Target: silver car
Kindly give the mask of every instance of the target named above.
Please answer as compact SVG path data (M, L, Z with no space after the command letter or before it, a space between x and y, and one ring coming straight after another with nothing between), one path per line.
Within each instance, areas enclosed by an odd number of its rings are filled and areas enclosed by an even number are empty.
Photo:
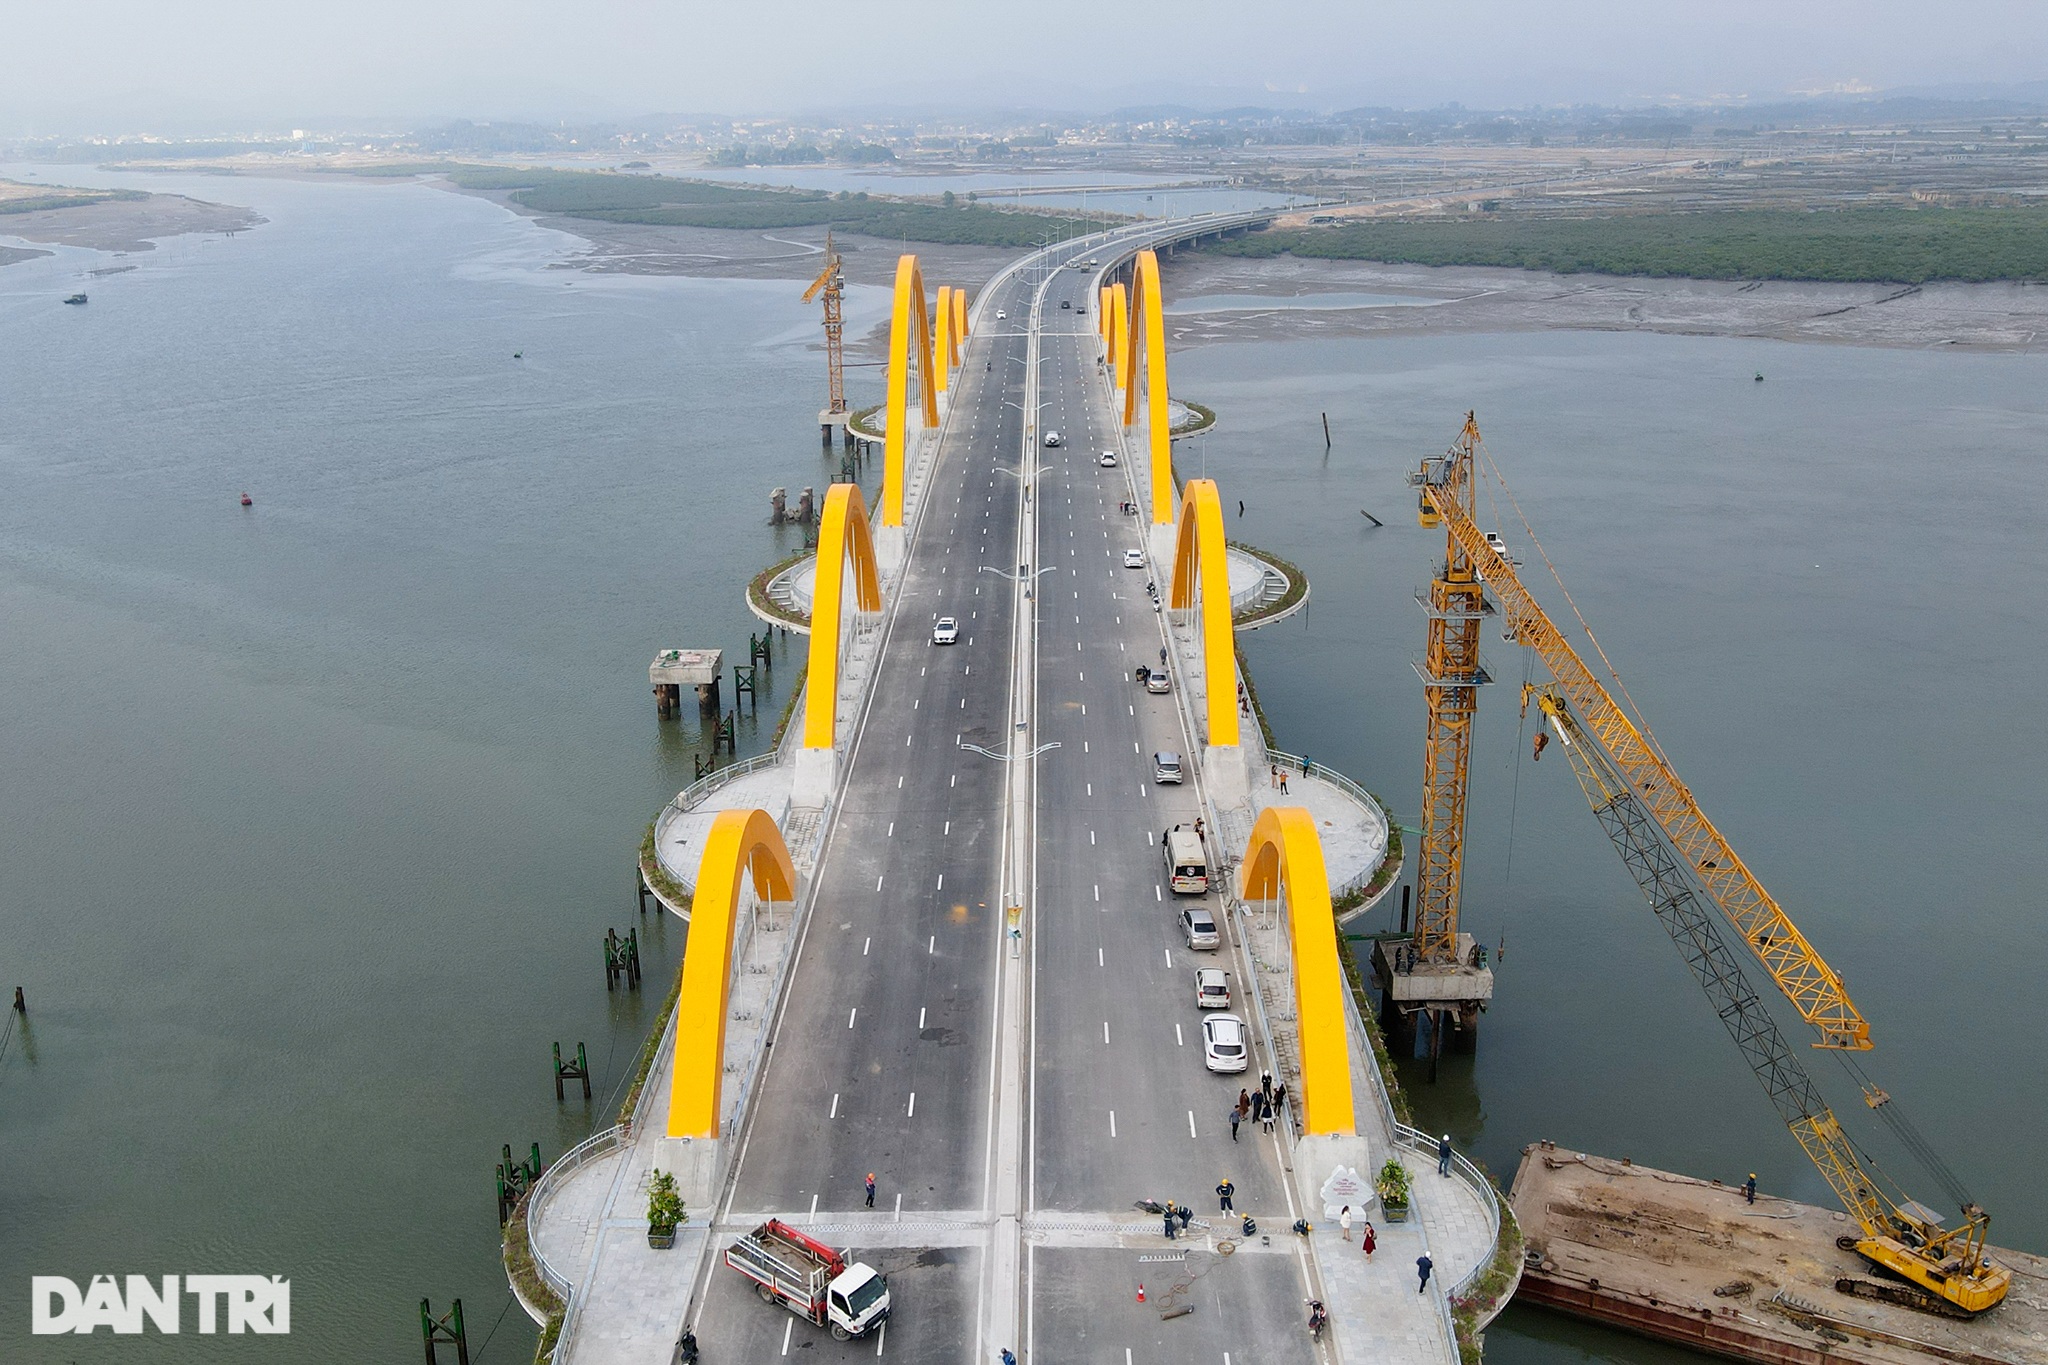
M1209 910L1202 906L1191 906L1181 911L1178 918L1187 947L1198 951L1214 951L1220 946L1220 938L1215 921Z

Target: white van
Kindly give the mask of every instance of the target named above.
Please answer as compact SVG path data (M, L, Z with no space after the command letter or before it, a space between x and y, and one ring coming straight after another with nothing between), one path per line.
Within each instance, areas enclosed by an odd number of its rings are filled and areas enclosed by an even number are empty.
M1204 844L1191 825L1179 824L1165 831L1162 836L1162 855L1171 888L1176 894L1203 894L1209 888Z
M1154 759L1155 769L1154 783L1165 784L1179 784L1183 782L1182 762L1179 754L1163 751L1155 753Z

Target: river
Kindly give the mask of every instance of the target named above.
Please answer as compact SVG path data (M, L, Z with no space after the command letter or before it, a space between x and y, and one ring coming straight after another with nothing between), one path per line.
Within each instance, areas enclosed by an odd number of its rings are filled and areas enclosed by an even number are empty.
M643 670L661 645L746 646L745 579L801 542L764 524L770 487L826 483L813 425L823 389L814 315L787 284L593 275L550 269L579 245L485 201L411 184L139 176L39 166L44 181L133 185L251 204L270 222L233 238L185 237L122 260L73 248L0 271L0 696L0 985L24 984L32 1011L0 1057L0 1335L9 1361L134 1359L126 1340L27 1337L25 1281L34 1274L254 1272L294 1280L292 1336L155 1340L152 1360L414 1359L417 1301L465 1300L474 1360L524 1360L533 1340L497 1265L492 1175L501 1143L554 1156L606 1117L679 958L682 934L647 918L647 990L604 992L599 940L634 921L627 880L638 833L703 752L699 721L657 722ZM2021 1246L2048 1248L2048 1200L2033 1181L2048 1052L2032 1019L2048 725L2030 687L2040 673L2048 376L2040 359L1602 334L1217 345L1174 356L1177 389L1222 413L1182 463L1222 479L1234 534L1302 563L1316 586L1307 614L1254 635L1248 653L1282 743L1355 774L1411 822L1420 781L1422 616L1412 602L1440 542L1415 527L1403 475L1474 407L1525 511L1672 756L1718 822L1850 981L1880 1040L1875 1069ZM1516 652L1493 638L1474 777L1468 923L1507 953L1480 1049L1416 1101L1506 1178L1521 1144L1538 1137L1822 1198L1589 817L1563 764L1516 765ZM1663 1358L1645 1345L1517 1310L1490 1334L1495 1362ZM599 1099L555 1104L547 1063L550 1042L589 1045ZM741 753L762 747L798 670L788 641L755 713L741 712ZM855 287L849 323L865 330L887 299Z

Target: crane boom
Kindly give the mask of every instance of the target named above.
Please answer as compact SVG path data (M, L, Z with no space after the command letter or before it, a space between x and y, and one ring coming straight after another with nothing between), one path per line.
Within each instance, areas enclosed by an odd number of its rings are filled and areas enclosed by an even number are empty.
M1851 1000L1840 978L1743 863L1657 749L1620 707L1521 583L1508 559L1490 546L1471 515L1470 501L1480 436L1471 415L1451 451L1424 462L1420 478L1423 503L1441 519L1456 554L1471 563L1500 604L1507 638L1535 649L1585 728L1613 758L1621 777L1668 838L1708 894L1804 1019L1819 1031L1821 1047L1861 1050L1871 1047L1868 1024Z
M1880 1191L1855 1147L1791 1050L1697 892L1704 891L1784 994L1821 1036L1820 1047L1856 1052L1870 1048L1869 1028L1839 979L1712 825L1650 737L1611 696L1521 582L1512 561L1478 528L1472 513L1481 435L1470 413L1460 436L1445 455L1425 460L1416 476L1424 525L1442 524L1447 534L1446 568L1438 583L1471 575L1498 598L1507 638L1535 650L1554 680L1545 688L1524 687L1524 708L1533 694L1561 742L1596 815L1788 1127L1861 1229L1862 1236L1842 1241L1891 1278L1878 1282L1840 1278L1838 1290L1964 1317L2002 1302L2012 1273L1985 1258L1989 1214L1964 1198L1964 1226L1949 1230L1921 1204ZM1481 595L1464 614L1475 622L1488 606ZM1865 1096L1874 1108L1890 1101L1873 1087Z
M841 260L828 229L823 268L802 296L801 302L808 304L822 293L828 364L828 415L845 413L848 409L844 389L843 334L843 301L844 279Z
M1699 901L1694 881L1605 750L1589 739L1556 685L1540 689L1524 686L1524 708L1532 695L1559 738L1590 806L1783 1120L1863 1232L1854 1248L1866 1259L1919 1285L1919 1294L1894 1285L1872 1286L1881 1296L1929 1310L1967 1316L1997 1304L2009 1288L2010 1271L1984 1260L1989 1218L1979 1207L1965 1205L1965 1226L1949 1231L1904 1197L1895 1200L1880 1191L1830 1107L1823 1100L1745 974L1716 917Z

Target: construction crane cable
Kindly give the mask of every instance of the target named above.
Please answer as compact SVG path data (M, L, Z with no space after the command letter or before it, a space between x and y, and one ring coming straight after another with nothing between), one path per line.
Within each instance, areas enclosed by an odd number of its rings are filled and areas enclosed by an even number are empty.
M1475 452L1493 481L1497 483L1513 508L1525 534L1536 550L1571 610L1581 629L1619 691L1633 721L1649 748L1667 765L1670 761L1644 720L1642 713L1563 580L1497 465L1480 443Z
M1905 1149L1913 1156L1959 1208L1974 1207L1975 1201L1961 1179L1885 1091L1877 1086L1859 1060L1849 1055L1837 1052L1835 1056L1866 1098L1866 1102L1879 1116Z

